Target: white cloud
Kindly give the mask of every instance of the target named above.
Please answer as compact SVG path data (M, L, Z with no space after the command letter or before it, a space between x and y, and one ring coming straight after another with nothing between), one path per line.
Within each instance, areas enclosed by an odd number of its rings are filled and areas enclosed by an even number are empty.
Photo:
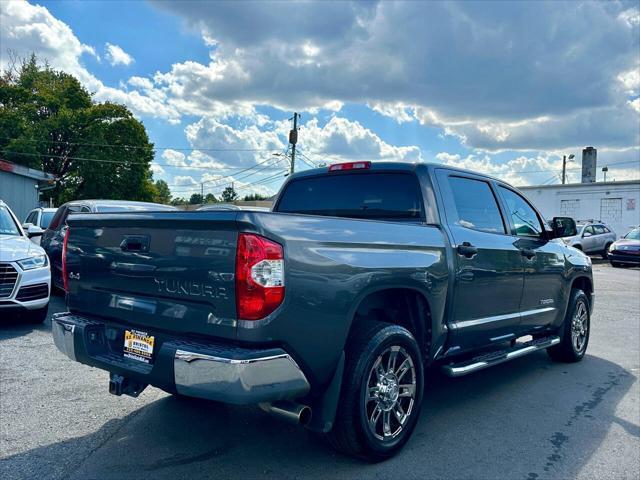
M157 164L153 163L152 163L150 167L151 170L154 176L162 176L166 174L166 172L163 167Z
M126 52L119 46L107 42L105 46L105 56L109 62L112 66L121 65L128 66L134 62L134 58Z
M0 52L0 68L7 68L9 61L8 50L14 51L19 58L28 58L33 51L41 61L45 60L55 69L62 70L75 76L90 91L95 93L94 98L98 101L109 101L126 104L135 114L164 118L173 123L179 122L180 114L178 110L167 102L163 92L156 90L128 91L107 86L87 70L81 62L83 54L97 56L93 47L81 43L70 28L63 22L54 17L44 6L32 5L22 0L11 0L2 3L0 11L0 44L3 48Z
M184 153L171 149L167 149L163 151L161 156L166 162L168 164L172 166L186 166L185 157Z
M299 140L304 147L302 151L311 153L316 161L324 161L325 159L329 162L354 160L397 161L416 162L422 160L420 149L416 146L395 146L386 142L373 132L356 121L351 121L345 118L334 116L321 128L316 117L300 126Z
M468 146L486 148L484 144L512 144L524 150L534 143L545 150L559 143L550 135L539 138L543 118L551 127L572 132L574 137L587 137L613 118L633 125L638 120L627 113L628 90L637 84L638 37L637 9L624 10L619 4L599 2L453 3L388 2L323 4L304 2L287 5L287 16L269 4L226 3L213 11L201 3L154 3L181 15L207 39L215 38L215 48L207 65L191 61L173 65L171 70L154 78L159 86L167 90L170 101L178 110L206 115L201 106L219 116L229 107L249 110L256 105L270 105L282 109L316 112L321 108L339 108L345 103L369 104L377 111L402 121L410 121L412 107L427 111L440 120L443 129L467 138ZM637 137L626 127L624 138L613 125L597 137L605 145L633 144ZM576 31L589 31L589 35L568 35L556 26L569 24ZM285 28L294 17L298 28L292 31ZM575 129L566 123L580 117ZM626 117L612 111L621 108L627 111ZM332 22L316 22L319 14Z

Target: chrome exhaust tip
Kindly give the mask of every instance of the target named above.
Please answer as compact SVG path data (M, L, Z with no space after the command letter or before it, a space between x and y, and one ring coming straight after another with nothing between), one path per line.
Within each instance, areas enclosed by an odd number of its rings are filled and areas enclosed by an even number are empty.
M312 411L309 406L300 404L290 401L277 401L272 403L261 403L260 406L263 410L288 422L304 426L308 425L310 423L312 415Z

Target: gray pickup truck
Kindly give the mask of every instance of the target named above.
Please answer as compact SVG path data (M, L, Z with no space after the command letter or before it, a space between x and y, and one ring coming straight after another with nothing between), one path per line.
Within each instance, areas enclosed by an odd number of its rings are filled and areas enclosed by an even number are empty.
M235 404L260 404L264 409L324 434L338 450L371 461L383 461L406 444L416 424L425 393L424 368L435 365L454 378L546 348L552 360L575 362L581 360L587 348L594 297L591 263L587 256L558 239L576 233L572 219L556 218L549 225L519 191L495 178L439 165L356 162L296 173L283 186L271 212L237 211L158 212L79 214L70 216L64 242L63 269L68 311L54 316L52 326L56 346L73 360L110 372L109 392L136 396L149 384L175 394Z

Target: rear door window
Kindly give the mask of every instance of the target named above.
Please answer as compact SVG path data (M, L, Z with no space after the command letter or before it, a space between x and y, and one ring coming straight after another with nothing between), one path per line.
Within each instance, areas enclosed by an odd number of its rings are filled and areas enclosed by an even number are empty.
M422 197L418 181L414 174L408 173L341 173L310 177L302 177L291 182L285 188L274 211L291 213L405 222L420 222L423 218Z
M594 225L593 227L596 235L600 235L606 233L605 228L602 226L598 225Z
M48 228L54 216L55 212L47 211L43 211L42 214L40 222L41 223L40 227L44 229Z

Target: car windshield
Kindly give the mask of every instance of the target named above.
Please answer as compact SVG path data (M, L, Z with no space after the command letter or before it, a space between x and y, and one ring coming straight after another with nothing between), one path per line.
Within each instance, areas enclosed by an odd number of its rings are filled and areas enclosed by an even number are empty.
M56 212L54 211L50 211L46 212L43 212L41 218L41 225L40 225L42 229L47 229L49 226Z
M630 231L624 238L634 240L640 240L640 229L637 228Z
M6 207L0 205L0 235L5 235L20 236L21 234L19 230L17 225Z

